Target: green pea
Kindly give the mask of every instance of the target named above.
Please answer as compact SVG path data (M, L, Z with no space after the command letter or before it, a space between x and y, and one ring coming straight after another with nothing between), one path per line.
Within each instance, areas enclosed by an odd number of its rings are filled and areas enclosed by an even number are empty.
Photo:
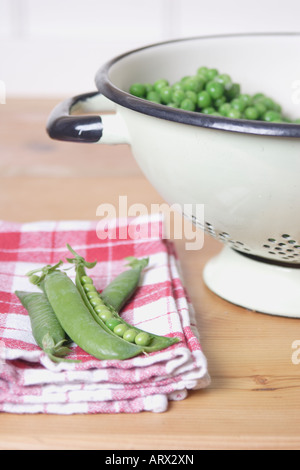
M183 84L181 82L177 82L173 84L171 88L172 88L173 91L175 91L179 89L179 90L184 91Z
M87 292L87 295L88 299L99 298L98 292L94 291L89 291L91 292Z
M142 98L144 98L146 94L146 89L145 85L144 85L140 83L136 83L132 85L131 84L130 90L129 90L132 95Z
M156 91L151 91L149 92L148 92L146 97L148 101L149 101L160 104L161 102L160 94Z
M221 105L218 110L219 111L221 115L226 117L228 113L231 109L231 107L230 103L225 103Z
M145 87L145 91L146 89L145 95L151 91L153 91L153 85L150 83L145 83L144 85Z
M130 329L126 330L123 336L123 339L132 343L135 342L135 339L137 335L137 331L134 329Z
M263 120L269 122L277 122L281 120L281 116L278 112L271 110L270 110L266 112L263 117Z
M105 311L104 311L98 315L100 319L106 323L109 319L113 318L113 315L111 311L107 310Z
M160 79L156 81L153 86L154 91L159 92L161 91L161 89L169 85L169 82L165 79Z
M119 324L115 327L113 331L114 331L115 334L121 337L123 337L123 336L125 332L128 328L126 324L121 323Z
M266 106L263 103L259 102L253 102L255 103L254 106L256 109L258 113L259 118L260 117L264 115L267 110Z
M237 109L233 108L232 108L228 111L227 116L228 118L235 119L240 119L242 115L241 111Z
M246 105L244 101L238 98L236 98L232 100L230 104L232 109L235 109L241 112L243 112L246 107Z
M88 276L82 276L81 281L84 284L93 284L93 280Z
M281 105L277 104L279 103L274 102L273 110L279 113L283 112L282 111L282 109Z
M259 113L256 107L252 106L250 106L246 108L244 112L245 118L251 120L257 120L259 116Z
M196 107L195 103L190 99L186 98L180 104L181 109L188 111L195 111Z
M204 66L201 67L197 69L197 74L203 77L205 77L206 80L208 80L208 71L209 71L208 67Z
M83 287L85 291L85 292L89 293L87 292L97 292L95 286L93 284L87 283L89 284L85 284Z
M214 107L210 106L210 107L205 108L201 111L205 114L215 114L216 111Z
M171 102L172 100L172 94L173 92L171 87L169 86L164 86L160 91L160 95L161 101L163 104L167 104Z
M214 79L219 82L222 83L225 88L229 89L232 84L232 82L231 77L227 74L219 74L221 75L217 75Z
M190 77L183 82L183 87L184 91L193 91L197 93L201 91L203 91L202 90L204 86L204 81L203 81L198 77L194 76L196 77Z
M262 93L257 93L253 95L252 100L253 98L253 103L255 103L261 100L261 98L263 98L266 96Z
M108 308L103 304L98 304L94 309L95 311L99 316L104 312L108 311Z
M214 68L210 68L212 69L208 69L206 73L207 79L207 80L211 81L209 80L214 80L215 78L218 74L218 70Z
M204 87L207 82L208 81L207 76L200 72L196 74L198 75L197 76L201 79L204 84Z
M211 101L211 97L207 91L203 91L198 94L198 98L197 103L199 108L205 108L211 105L212 99Z
M182 77L180 81L182 84L183 86L185 82L191 78L191 76L189 75L187 76Z
M261 103L266 107L267 111L270 110L278 112L276 109L277 107L275 102L270 98L266 96L264 96L260 98L255 102Z
M239 99L240 100L245 104L245 107L249 107L253 105L253 101L252 97L248 94L240 94Z
M226 98L227 97L223 96L219 98L214 101L214 107L218 109L219 109L221 105L226 103Z
M198 97L196 92L188 90L188 91L185 92L185 96L186 98L191 100L196 106L198 98Z
M183 90L178 89L174 91L173 90L172 97L172 102L173 102L178 105L182 104L181 103L185 98L185 94Z
M208 92L212 99L218 99L222 97L224 93L224 86L222 83L215 81L211 81L206 84L206 91Z
M113 317L110 318L105 321L107 327L112 331L113 331L115 327L121 323L119 319L113 316Z
M275 103L271 98L267 97L265 97L262 102L264 103L268 110L275 110L276 105L275 104Z
M90 299L90 302L92 306L96 307L102 305L103 305L103 303L99 296L95 297L94 297Z
M238 97L240 93L240 85L236 83L232 83L231 86L225 89L225 96L227 97L228 101L230 101Z
M149 334L145 332L140 332L142 333L138 333L135 338L135 343L138 345L143 346L147 346L150 342L151 337L150 336Z

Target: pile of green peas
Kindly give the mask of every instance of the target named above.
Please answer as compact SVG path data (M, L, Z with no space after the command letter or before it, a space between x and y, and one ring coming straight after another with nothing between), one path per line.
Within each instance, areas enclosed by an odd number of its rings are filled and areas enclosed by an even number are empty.
M151 336L147 332L139 331L137 329L130 327L116 314L106 305L99 295L93 283L93 280L88 276L82 276L81 279L82 284L90 303L95 312L108 328L118 336L131 343L134 343L140 346L148 346L151 340Z
M160 79L153 83L136 83L132 84L129 91L133 95L147 100L156 103L179 109L235 119L257 120L267 122L290 123L295 123L300 124L300 119L292 120L283 114L281 106L271 98L263 93L257 93L252 95L241 93L241 86L237 83L233 82L229 74L223 73L219 73L218 69L202 66L197 70L195 75L185 77L171 85L167 79Z

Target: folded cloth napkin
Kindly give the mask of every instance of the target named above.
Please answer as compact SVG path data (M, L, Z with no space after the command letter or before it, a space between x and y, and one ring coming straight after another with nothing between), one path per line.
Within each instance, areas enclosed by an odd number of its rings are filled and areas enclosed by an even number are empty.
M210 382L206 358L201 348L194 310L182 281L179 262L173 243L164 236L164 222L162 216L155 214L129 219L115 219L104 226L94 221L45 221L21 224L2 221L0 225L0 412L16 413L75 414L114 413L134 413L142 411L162 412L167 411L169 400L181 400L187 397L188 390L207 387ZM80 359L79 363L53 363L37 345L32 335L29 316L15 295L16 290L34 291L39 289L29 283L26 274L30 270L63 260L63 268L70 267L65 258L70 255L66 247L67 242L88 261L98 261L96 267L89 271L98 290L103 290L115 276L126 269L124 258L130 256L140 258L149 257L149 265L144 271L136 294L123 309L121 314L127 322L149 332L161 335L178 336L182 341L167 349L123 361L113 360L98 360L86 353L75 344L71 346L72 352L69 358ZM66 273L74 280L76 272L72 269Z

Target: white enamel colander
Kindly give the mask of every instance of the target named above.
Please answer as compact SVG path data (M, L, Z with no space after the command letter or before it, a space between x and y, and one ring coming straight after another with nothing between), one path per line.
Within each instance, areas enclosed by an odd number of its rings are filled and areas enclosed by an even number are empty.
M101 67L96 76L97 91L66 100L55 108L50 115L47 127L50 138L70 141L112 144L125 143L130 145L134 156L147 178L169 204L191 205L204 204L206 220L198 220L194 212L185 214L197 226L225 245L220 254L208 262L203 273L206 284L214 292L225 299L248 309L275 315L300 317L300 125L232 119L175 109L130 95L129 86L136 82L153 82L162 77L174 83L185 75L194 74L199 66L208 66L229 74L241 85L244 93L263 92L281 103L286 114L293 118L300 118L300 34L247 34L190 38L151 45L116 57ZM79 108L83 112L96 111L100 113L109 110L113 114L95 115L78 115ZM76 108L77 115L71 115Z

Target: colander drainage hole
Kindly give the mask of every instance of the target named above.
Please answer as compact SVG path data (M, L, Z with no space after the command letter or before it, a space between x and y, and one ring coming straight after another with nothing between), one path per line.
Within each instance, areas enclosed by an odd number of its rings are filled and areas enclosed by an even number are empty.
M268 243L263 244L262 247L268 250L268 254L275 256L275 255L280 256L284 260L295 259L300 256L300 244L297 244L296 240L292 238L290 234L285 233L281 235L282 240L284 238L284 242L279 242L276 238L272 237L268 238L267 241Z

